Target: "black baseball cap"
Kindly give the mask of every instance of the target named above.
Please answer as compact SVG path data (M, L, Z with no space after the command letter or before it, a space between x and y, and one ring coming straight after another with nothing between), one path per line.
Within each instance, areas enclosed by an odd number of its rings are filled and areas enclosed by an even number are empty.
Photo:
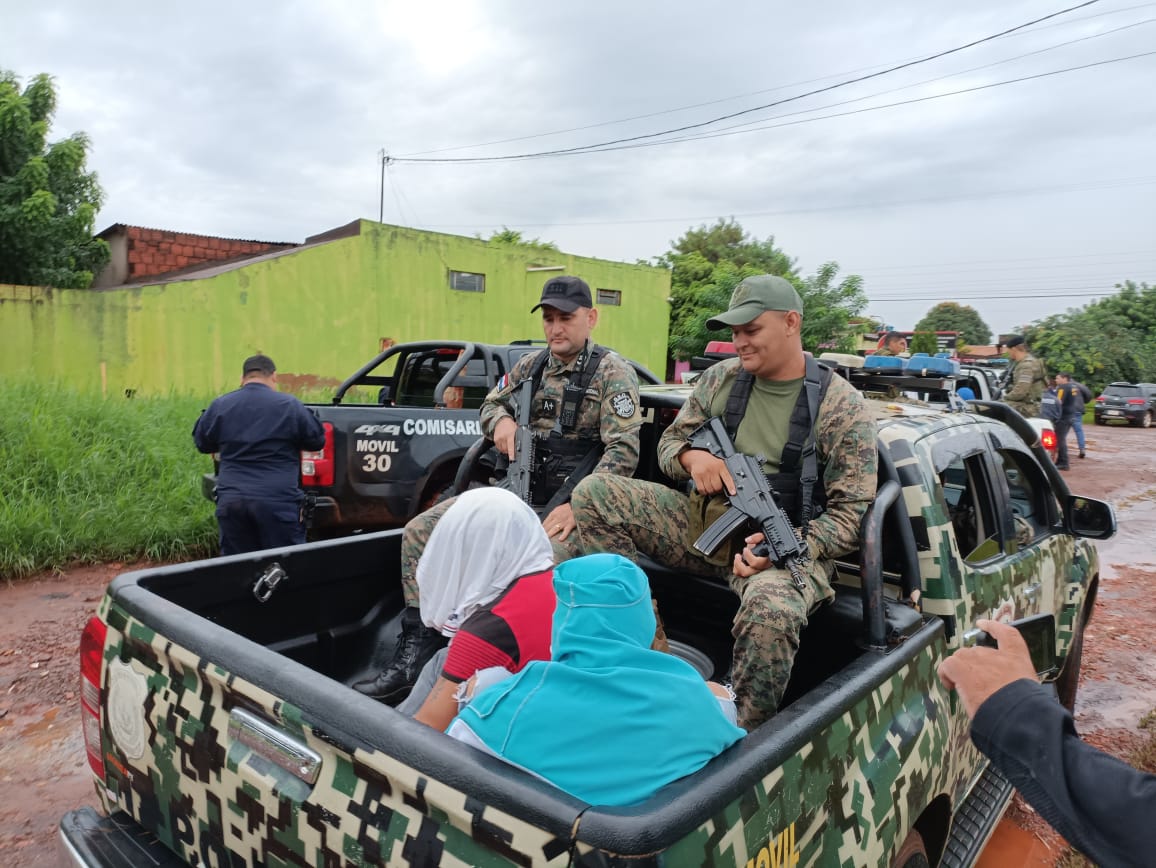
M543 287L540 302L531 309L531 314L543 306L550 306L567 313L573 312L579 308L592 308L593 304L590 289L587 283L579 277L573 276L560 276L549 279Z
M249 357L244 361L242 374L243 376L253 373L259 373L266 377L272 374L276 371L275 364L271 358L262 354L258 354Z
M1010 335L1004 343L1005 348L1012 348L1026 344L1023 335Z

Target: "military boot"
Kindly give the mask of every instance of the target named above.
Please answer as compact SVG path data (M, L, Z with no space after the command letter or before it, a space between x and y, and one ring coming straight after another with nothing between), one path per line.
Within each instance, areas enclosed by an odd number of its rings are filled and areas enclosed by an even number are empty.
M424 665L446 644L446 639L437 631L422 624L419 609L407 606L402 615L402 627L393 657L386 667L374 677L356 682L351 686L359 692L390 705L394 705L406 698L413 687Z

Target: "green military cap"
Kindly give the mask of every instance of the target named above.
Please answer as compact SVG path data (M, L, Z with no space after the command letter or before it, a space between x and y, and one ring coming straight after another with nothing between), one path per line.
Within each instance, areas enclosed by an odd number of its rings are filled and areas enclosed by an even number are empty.
M779 276L765 274L745 278L734 288L727 311L707 321L707 328L712 330L747 324L766 311L793 311L803 314L803 304L797 292L789 281Z

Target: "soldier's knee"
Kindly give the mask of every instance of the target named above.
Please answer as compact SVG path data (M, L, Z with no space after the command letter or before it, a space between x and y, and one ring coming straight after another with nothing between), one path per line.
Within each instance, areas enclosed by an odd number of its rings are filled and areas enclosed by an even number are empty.
M572 492L571 503L572 508L575 513L589 513L597 510L598 506L606 501L608 486L607 481L614 478L606 474L591 474L579 481Z

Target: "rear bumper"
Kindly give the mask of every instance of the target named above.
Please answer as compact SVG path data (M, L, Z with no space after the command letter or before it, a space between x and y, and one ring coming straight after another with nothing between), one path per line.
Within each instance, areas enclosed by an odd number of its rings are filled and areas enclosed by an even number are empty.
M85 868L187 868L188 864L141 827L128 815L119 811L109 816L103 816L90 806L64 814L60 822L57 843L60 864Z
M1099 423L1115 421L1126 421L1130 423L1134 423L1140 420L1149 410L1145 407L1134 409L1115 408L1095 409L1094 414L1095 422Z

